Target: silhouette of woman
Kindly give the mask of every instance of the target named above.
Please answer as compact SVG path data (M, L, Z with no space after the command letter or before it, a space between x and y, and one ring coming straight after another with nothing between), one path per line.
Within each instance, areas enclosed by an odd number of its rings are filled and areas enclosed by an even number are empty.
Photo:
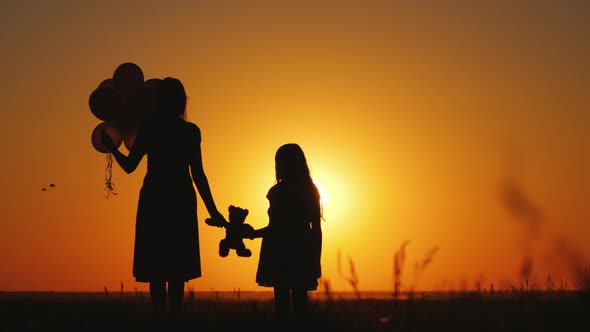
M323 220L320 194L312 179L304 152L296 143L287 143L278 149L275 156L275 171L276 183L271 187L266 196L269 201L268 215L269 219L268 226L255 230L254 237L262 237L260 253L256 277L257 284L264 287L273 287L276 317L282 322L286 322L292 308L296 319L302 319L306 316L308 304L308 291L317 290L318 279L321 275L321 264L322 234L320 221Z
M156 92L156 110L152 118L145 121L138 129L136 139L127 156L121 153L106 134L102 133L102 142L110 151L121 168L127 173L133 173L145 154L147 155L147 169L140 192L136 218L133 270L133 274L137 282L149 282L150 296L153 306L157 313L169 311L174 314L181 312L184 293L184 282L201 276L200 256L197 217L196 193L193 186L194 182L210 216L220 224L226 222L224 216L219 212L213 199L207 177L203 168L200 143L201 139L200 129L193 123L186 121L186 95L184 87L178 79L169 77L162 80Z

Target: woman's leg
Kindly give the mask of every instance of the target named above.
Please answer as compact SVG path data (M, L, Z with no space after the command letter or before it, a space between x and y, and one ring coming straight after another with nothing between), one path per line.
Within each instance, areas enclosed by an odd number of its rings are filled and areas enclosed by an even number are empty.
M291 298L290 289L285 287L274 287L275 312L277 319L284 322L288 320L289 313L290 309L290 304Z
M308 291L305 289L293 289L292 293L292 297L293 307L294 313L297 320L305 320L307 316L308 306Z
M177 281L168 281L168 302L170 307L170 311L175 314L182 312L182 308L184 292L184 281L180 280L181 281L175 280Z
M151 301L154 309L156 313L164 313L167 311L166 298L166 281L152 281L149 283L150 297Z

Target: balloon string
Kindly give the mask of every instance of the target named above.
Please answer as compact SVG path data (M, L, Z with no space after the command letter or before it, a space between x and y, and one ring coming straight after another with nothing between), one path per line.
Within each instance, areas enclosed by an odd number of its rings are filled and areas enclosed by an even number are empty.
M107 153L106 159L107 163L107 165L105 171L105 189L107 193L105 198L109 198L110 194L116 195L115 189L115 185L112 181L112 173L113 157L111 153Z

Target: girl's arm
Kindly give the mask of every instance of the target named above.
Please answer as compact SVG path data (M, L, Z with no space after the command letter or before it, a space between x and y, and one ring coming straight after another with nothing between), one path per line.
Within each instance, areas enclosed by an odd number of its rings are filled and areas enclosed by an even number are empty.
M319 199L318 199L315 204L313 213L311 219L311 227L312 249L313 261L314 267L314 271L317 277L321 277L321 266L322 244L322 230L321 226L322 216L321 205ZM318 195L319 198L319 192Z
M265 227L258 229L254 230L250 238L252 239L256 238L260 238L264 237L267 231L268 227L269 226L265 226Z
M311 232L313 245L314 245L315 254L319 257L321 256L322 246L322 236L321 221L321 217L318 216L313 218L311 223L312 227Z

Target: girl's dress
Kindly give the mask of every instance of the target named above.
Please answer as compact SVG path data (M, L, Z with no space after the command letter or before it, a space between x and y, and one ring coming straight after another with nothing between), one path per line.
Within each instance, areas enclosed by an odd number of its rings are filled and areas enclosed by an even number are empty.
M280 287L316 290L318 285L318 279L321 275L320 258L321 239L317 238L311 230L311 219L320 217L319 194L316 188L290 184L283 181L276 184L268 192L269 207L268 212L269 222L262 239L256 281L258 285L266 287Z
M199 128L195 124L179 119L168 119L148 122L138 130L134 148L147 153L147 170L140 192L136 220L133 268L133 274L137 282L176 280L187 281L201 276L196 194L190 173L189 162L199 148L201 137Z

